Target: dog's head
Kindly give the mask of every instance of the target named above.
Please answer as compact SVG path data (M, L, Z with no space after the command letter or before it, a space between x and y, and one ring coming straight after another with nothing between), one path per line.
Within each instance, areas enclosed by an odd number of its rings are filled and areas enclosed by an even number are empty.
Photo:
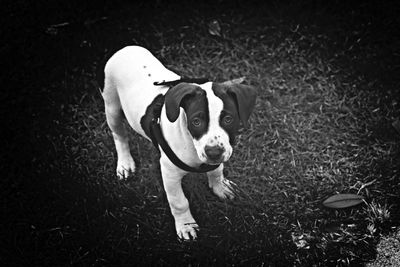
M187 126L189 132L193 138L193 142L198 156L202 162L209 164L218 164L227 161L232 154L232 147L236 135L241 123L246 126L249 117L254 107L256 98L256 91L253 87L236 83L215 83L209 82L200 85L189 83L181 83L169 89L165 96L165 102L166 114L169 121L174 122L178 119L181 107L185 111Z

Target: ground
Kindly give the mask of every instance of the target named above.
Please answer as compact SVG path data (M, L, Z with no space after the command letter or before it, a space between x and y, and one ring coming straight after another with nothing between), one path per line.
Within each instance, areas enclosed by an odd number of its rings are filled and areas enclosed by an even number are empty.
M368 267L392 266L400 266L400 232L398 229L393 233L387 236L383 236L378 245L377 250L378 254L376 260L372 262L367 264Z
M189 0L181 3L166 1L131 2L127 1L98 1L96 6L82 1L48 2L6 1L2 10L1 48L3 89L1 115L3 126L2 151L0 258L3 266L238 266L397 266L399 259L400 119L399 74L400 58L399 7L395 1L330 2L316 1L208 1L201 3ZM232 157L226 167L226 176L237 184L237 198L232 201L221 201L208 189L205 175L192 174L184 179L184 189L201 229L197 242L179 242L176 238L173 221L160 180L158 154L149 142L133 133L130 137L131 151L137 163L137 173L127 180L119 181L115 175L116 155L110 132L105 121L104 108L96 80L96 70L108 52L133 44L147 47L168 67L183 75L221 81L245 77L244 83L257 87L259 97L248 128L240 130ZM358 194L366 198L362 204L348 209L327 209L320 203L328 197L338 193Z

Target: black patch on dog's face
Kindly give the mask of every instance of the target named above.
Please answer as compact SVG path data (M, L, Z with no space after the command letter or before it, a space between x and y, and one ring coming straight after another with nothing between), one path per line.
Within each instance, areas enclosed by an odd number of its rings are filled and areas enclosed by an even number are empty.
M225 87L217 83L213 83L212 88L215 95L220 98L223 102L223 109L221 112L219 120L220 126L228 133L229 137L230 144L233 145L238 130L240 126L240 119L238 111L238 105L234 96L228 93Z
M181 105L185 111L187 119L187 126L190 133L194 139L198 140L208 131L210 118L209 115L208 102L205 91L202 88L193 94L186 96L182 101Z

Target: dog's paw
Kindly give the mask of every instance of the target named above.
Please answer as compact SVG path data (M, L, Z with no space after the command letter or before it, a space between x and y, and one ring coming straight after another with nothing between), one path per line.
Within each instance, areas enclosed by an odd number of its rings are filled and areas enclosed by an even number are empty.
M118 159L116 172L119 179L124 179L129 177L129 175L133 174L135 171L135 163L132 157L130 157L132 156L121 159Z
M196 222L192 222L190 223L177 223L176 225L176 229L178 237L180 240L185 241L195 240L197 237L197 232L199 229L199 227Z
M233 186L236 186L236 184L231 181L228 180L224 178L217 183L212 185L212 189L215 195L216 194L219 198L224 199L233 199L235 194L234 191Z

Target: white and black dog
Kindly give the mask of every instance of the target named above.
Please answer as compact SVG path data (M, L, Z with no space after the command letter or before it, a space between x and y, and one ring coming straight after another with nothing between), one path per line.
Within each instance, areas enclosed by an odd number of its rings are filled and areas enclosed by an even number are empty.
M137 132L154 143L161 152L160 163L162 179L179 238L186 240L196 238L198 226L192 216L189 207L189 203L182 190L181 181L184 175L191 171L207 172L209 185L213 192L222 199L233 198L233 192L230 181L226 180L223 175L223 164L232 156L232 145L241 121L245 126L254 107L256 98L256 91L253 87L235 83L218 83L202 81L198 82L187 80L167 69L145 48L137 46L128 46L115 53L107 62L104 69L104 89L102 94L105 102L105 111L108 124L112 132L118 157L117 168L117 177L124 178L135 171L135 163L130 152L127 132L122 121L126 119L132 128ZM157 84L160 80L166 82Z

